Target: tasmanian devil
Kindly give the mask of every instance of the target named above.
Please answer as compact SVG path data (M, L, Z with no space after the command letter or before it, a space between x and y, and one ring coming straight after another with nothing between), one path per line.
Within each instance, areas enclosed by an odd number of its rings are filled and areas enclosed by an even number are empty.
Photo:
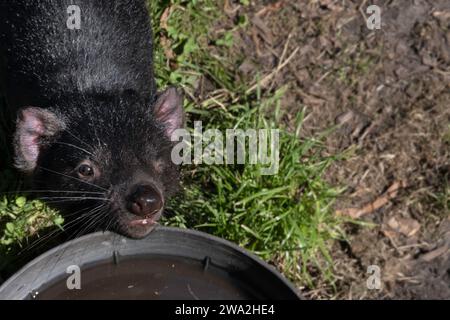
M61 209L68 224L82 224L114 230L134 238L140 238L149 233L161 215L167 198L176 191L179 179L179 169L171 160L171 133L183 124L182 98L177 89L171 87L163 91L157 91L153 72L152 41L149 13L143 0L15 0L0 0L0 45L4 71L2 76L7 104L18 114L13 141L15 152L15 166L28 175L39 197Z

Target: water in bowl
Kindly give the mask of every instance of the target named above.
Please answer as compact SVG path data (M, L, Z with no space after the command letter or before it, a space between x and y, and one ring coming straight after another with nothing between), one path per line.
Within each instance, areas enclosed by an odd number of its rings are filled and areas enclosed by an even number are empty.
M144 257L128 257L118 263L106 262L81 269L80 278L81 289L68 290L67 280L71 275L69 274L50 285L37 291L32 298L41 300L56 299L134 299L138 300L147 299L189 299L193 300L202 299L263 299L262 293L255 290L254 286L245 283L245 278L224 270L209 263L186 258L166 256L148 256Z

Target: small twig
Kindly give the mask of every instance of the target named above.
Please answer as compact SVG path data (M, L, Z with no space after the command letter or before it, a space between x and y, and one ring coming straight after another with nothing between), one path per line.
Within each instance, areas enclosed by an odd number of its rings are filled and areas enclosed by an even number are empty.
M391 185L385 193L372 202L366 205L362 208L350 208L336 211L336 214L339 215L349 216L354 219L360 218L362 216L373 212L379 209L384 206L392 199L396 197L399 190L406 187L406 183L402 181L396 181Z
M229 14L233 14L239 10L241 6L239 5L233 8L231 4L230 5L229 0L225 0L224 3L224 9L225 13Z
M282 52L281 56L279 60L278 69L284 59L286 55L288 47L290 40L292 37L292 31L288 36Z
M422 255L420 258L424 261L429 262L449 252L449 245L447 244L444 245L434 250Z
M367 16L366 16L364 11L363 8L365 5L367 1L368 0L364 0L361 4L358 9L359 9L360 12L363 17L364 21L367 21Z
M265 87L269 81L285 67L293 58L296 54L300 48L298 46L289 57L273 71L269 74L264 77L260 82L255 84L250 88L246 91L246 94L249 94L257 88L259 87L257 86Z
M284 4L284 2L286 1L282 0L275 3L271 4L270 4L264 7L256 13L256 16L261 17L259 16L263 16L270 12L279 10Z

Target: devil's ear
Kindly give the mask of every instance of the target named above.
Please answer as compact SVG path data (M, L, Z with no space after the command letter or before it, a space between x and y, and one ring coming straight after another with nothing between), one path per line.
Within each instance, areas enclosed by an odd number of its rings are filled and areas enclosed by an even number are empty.
M163 92L159 94L154 106L153 112L156 119L158 121L164 126L166 135L170 138L172 134L175 130L183 127L184 123L183 98L182 94L179 93L176 88L170 87Z
M24 172L29 173L35 169L39 155L43 147L64 128L64 123L57 115L50 111L35 107L27 107L19 110L14 139L15 157L15 167Z

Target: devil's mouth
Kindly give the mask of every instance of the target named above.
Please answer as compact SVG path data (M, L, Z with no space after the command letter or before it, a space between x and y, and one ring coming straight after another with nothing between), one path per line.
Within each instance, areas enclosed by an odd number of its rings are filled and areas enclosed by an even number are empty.
M147 218L145 219L139 219L130 221L129 224L132 226L152 226L158 223L153 219L151 218Z
M135 226L150 227L156 225L161 215L162 210L160 210L155 213L153 213L143 218L139 217L131 218L129 222L128 223L129 225L134 227Z

